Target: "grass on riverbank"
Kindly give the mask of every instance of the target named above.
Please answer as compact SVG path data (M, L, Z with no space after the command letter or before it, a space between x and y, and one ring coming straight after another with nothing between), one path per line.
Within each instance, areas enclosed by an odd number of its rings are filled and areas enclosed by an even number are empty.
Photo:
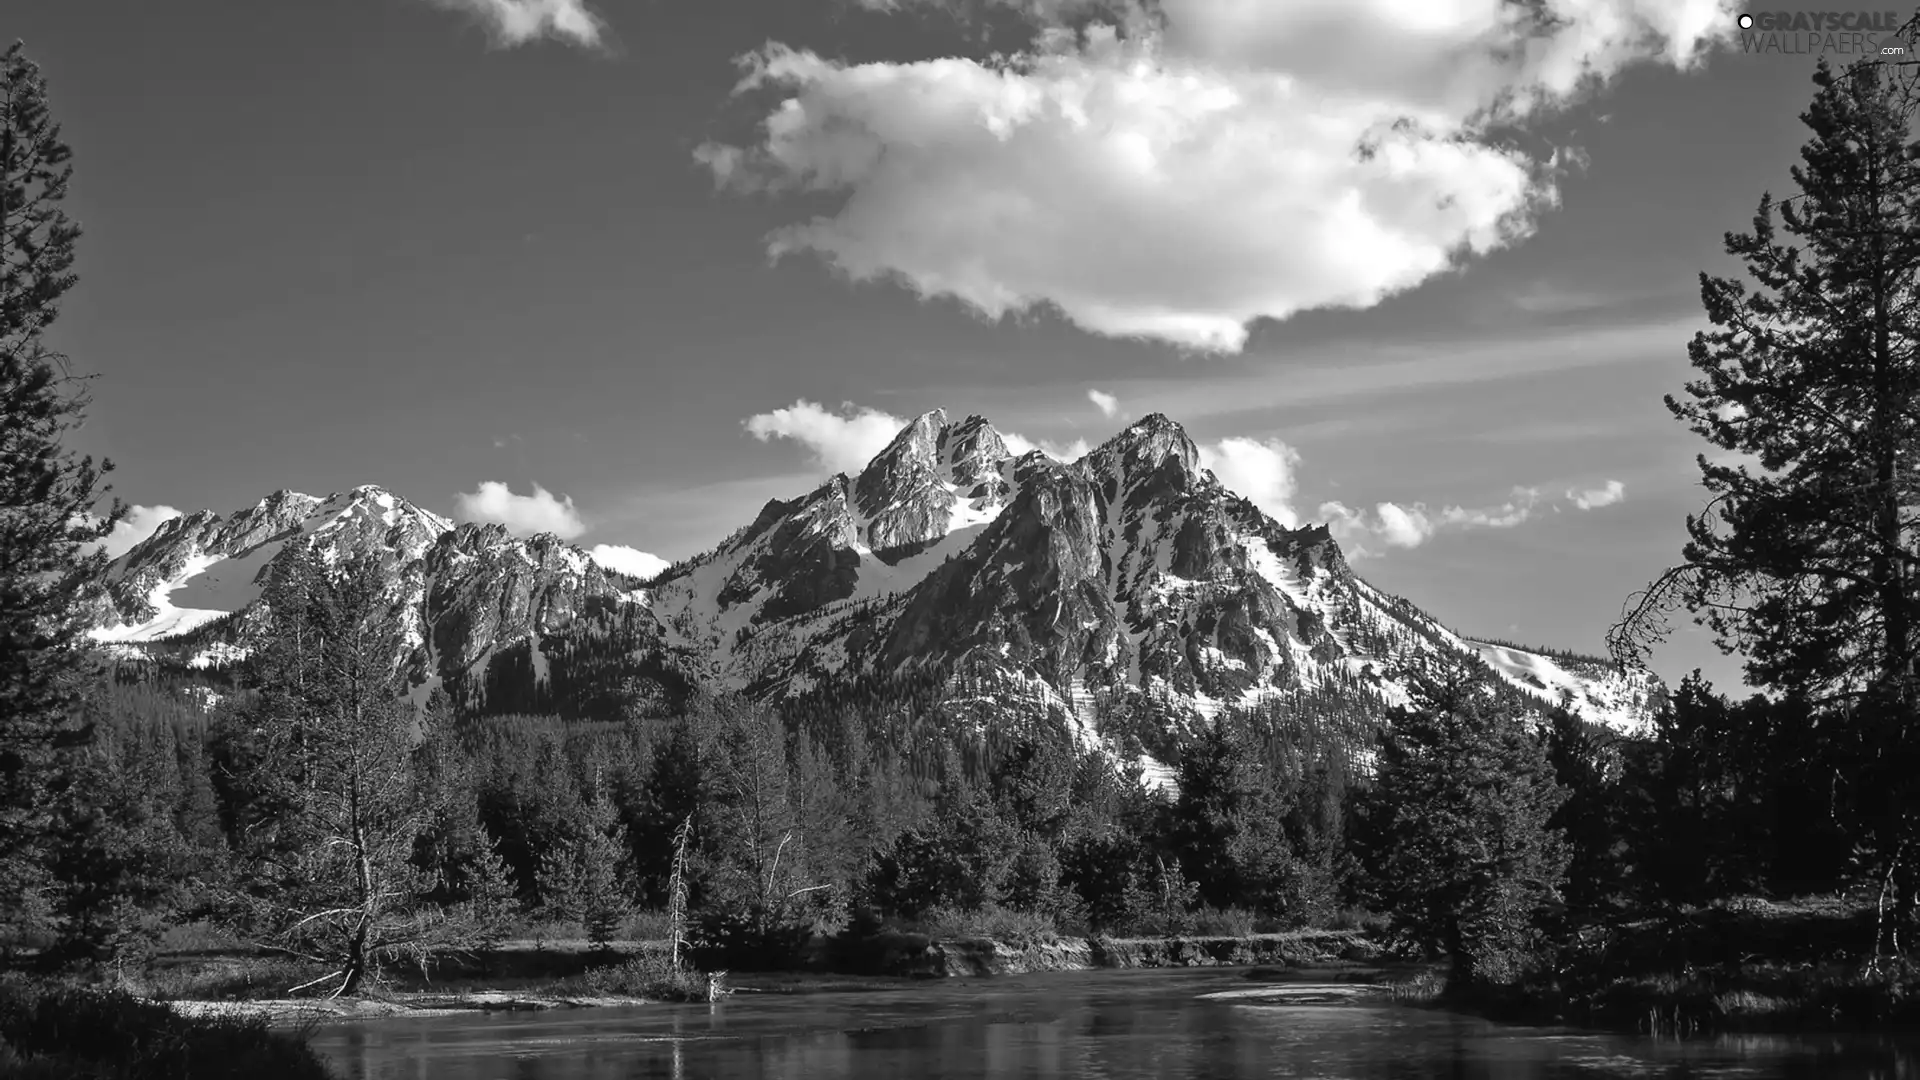
M246 1080L267 1076L280 1080L330 1080L331 1074L300 1033L271 1030L263 1019L231 1016L186 1017L163 1005L140 1000L124 992L41 983L10 974L0 978L0 1075L23 1080Z
M1865 972L1862 958L1870 954L1874 932L1872 907L1847 898L1815 897L1783 902L1743 897L1610 928L1592 928L1562 951L1556 970L1539 972L1515 986L1463 990L1448 986L1439 967L1397 980L1391 988L1399 1001L1466 1007L1496 1018L1533 1022L1563 1022L1661 1034L1688 1034L1743 1031L1920 1030L1920 965L1899 960L1875 973Z
M992 970L1034 970L1080 966L1152 967L1244 963L1337 963L1378 958L1379 948L1362 929L1273 931L1226 913L1196 920L1179 935L1086 938L1058 933L1050 923L1018 914L991 910L971 913L932 912L912 923L889 922L854 934L816 939L798 960L769 966L805 972L874 975L977 974ZM414 964L388 967L370 991L396 997L445 996L482 990L545 997L632 997L650 1000L704 1000L708 991L704 975L672 971L664 940L622 940L594 950L576 925L530 922L514 928L516 936L487 951L434 955L424 969ZM267 1001L288 998L288 990L326 974L323 968L295 958L258 951L209 927L188 927L169 934L150 964L104 973L111 984L147 998L200 1001ZM949 958L965 955L965 962L943 963L938 942ZM641 918L632 929L647 933L653 925Z

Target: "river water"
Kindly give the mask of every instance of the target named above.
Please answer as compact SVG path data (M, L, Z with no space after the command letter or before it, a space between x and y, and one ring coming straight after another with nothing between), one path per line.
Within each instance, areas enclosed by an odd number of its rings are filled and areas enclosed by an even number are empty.
M794 994L736 994L717 1003L373 1020L315 1030L313 1041L343 1076L363 1080L628 1080L647 1076L695 1080L834 1077L855 1080L997 1080L1001 1078L1294 1077L1318 1080L1519 1080L1523 1078L1820 1078L1824 1080L1920 1080L1920 1038L1866 1036L1735 1036L1678 1040L1501 1025L1458 1014L1397 1005L1352 986L1251 983L1236 970L1102 971L909 983L890 989Z

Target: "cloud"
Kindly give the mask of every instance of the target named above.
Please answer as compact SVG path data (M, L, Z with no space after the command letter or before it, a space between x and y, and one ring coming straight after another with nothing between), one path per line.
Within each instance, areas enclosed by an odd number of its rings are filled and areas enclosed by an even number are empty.
M1001 0L1038 24L1032 46L1010 57L849 63L775 43L745 57L737 94L775 93L780 99L749 143L705 143L694 153L725 189L824 192L844 197L834 212L776 230L767 239L773 257L810 251L855 281L895 280L925 297L951 297L991 320L1046 305L1098 335L1153 338L1200 350L1239 350L1252 320L1329 307L1365 308L1461 263L1528 237L1538 214L1557 200L1556 177L1578 163L1571 151L1531 157L1494 132L1561 103L1638 61L1690 68L1732 23L1724 0L1544 0L1540 5L1468 0L1412 6L1390 0L1305 0L1285 3L1161 0L1154 6ZM1068 20L1093 8L1120 9L1112 21L1071 28ZM868 0L867 7L949 6Z
M127 515L113 526L112 530L99 545L106 553L109 558L117 558L151 536L165 522L183 515L174 507L163 505L149 506L135 505L130 507Z
M1377 504L1370 520L1365 511L1356 511L1337 501L1329 501L1320 506L1319 512L1334 537L1346 547L1347 558L1356 560L1376 554L1365 545L1374 539L1393 547L1412 548L1422 543L1434 533L1432 522L1418 505L1409 510L1389 501Z
M1349 557L1360 558L1378 554L1366 545L1376 541L1391 548L1411 549L1419 546L1443 531L1515 527L1529 520L1539 507L1540 494L1537 488L1517 487L1510 500L1495 507L1469 508L1454 505L1432 510L1423 501L1402 505L1392 502L1377 503L1370 514L1352 509L1337 500L1321 504L1320 513L1335 538L1350 546Z
M515 495L504 482L486 481L480 483L475 492L458 494L455 498L460 515L467 521L501 524L514 535L551 533L563 539L572 539L585 531L586 527L575 509L571 497L557 497L535 483L531 496Z
M1087 394L1088 399L1108 418L1115 418L1119 413L1119 403L1116 396L1096 389L1088 389Z
M830 473L857 473L895 437L908 421L878 410L843 402L839 414L801 398L791 406L752 416L743 423L747 431L762 442L777 438L792 440L808 448L816 462Z
M1618 480L1608 480L1603 487L1581 491L1569 491L1566 496L1577 508L1584 511L1616 504L1624 499L1624 483Z
M671 565L669 561L647 552L641 551L629 546L600 544L592 548L588 553L594 562L607 569L641 579L651 579Z
M424 0L430 5L446 10L464 12L484 26L497 45L511 47L546 38L588 48L600 46L606 24L586 6L584 0Z
M742 422L746 430L763 443L777 438L795 441L808 449L815 463L830 473L858 474L910 421L892 414L847 402L837 412L802 398L790 406L755 415ZM1001 432L1002 440L1016 457L1037 449L1061 461L1072 461L1088 452L1089 444L1083 439L1064 445L1046 440L1034 441L1016 433Z
M1212 471L1220 482L1230 490L1250 500L1276 521L1289 528L1297 527L1300 519L1292 504L1297 484L1298 452L1277 438L1260 441L1242 437L1228 437L1216 443L1198 446L1202 466Z

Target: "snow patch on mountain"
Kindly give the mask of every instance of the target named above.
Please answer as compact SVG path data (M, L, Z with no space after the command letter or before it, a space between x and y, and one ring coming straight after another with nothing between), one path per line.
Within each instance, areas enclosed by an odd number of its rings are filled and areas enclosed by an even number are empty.
M1647 726L1646 703L1625 678L1597 679L1569 671L1553 658L1505 646L1466 639L1484 661L1511 684L1551 705L1566 704L1585 719L1623 731L1642 731Z
M157 582L145 598L155 612L151 617L133 624L124 623L92 629L90 636L96 641L122 643L147 642L183 634L226 616L236 609L219 609L180 607L172 603L172 594L221 560L220 556L195 552L187 556L181 570L175 577Z

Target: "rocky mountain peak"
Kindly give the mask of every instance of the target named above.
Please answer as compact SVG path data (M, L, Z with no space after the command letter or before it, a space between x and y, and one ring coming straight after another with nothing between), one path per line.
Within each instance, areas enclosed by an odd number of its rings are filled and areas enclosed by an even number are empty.
M1181 425L1160 413L1153 413L1135 422L1098 447L1090 457L1100 457L1120 463L1127 471L1157 471L1170 467L1190 475L1197 475L1200 469L1198 448Z
M942 666L971 672L971 691L1037 702L1095 743L1100 702L1148 701L1183 725L1233 707L1335 708L1375 715L1406 699L1407 674L1438 656L1482 662L1510 686L1550 704L1571 692L1589 716L1627 727L1643 721L1654 690L1590 662L1472 641L1353 575L1326 526L1283 527L1208 476L1185 429L1160 413L1140 419L1073 464L1036 451L1016 459L985 417L952 420L937 408L912 420L855 476L836 474L807 495L768 502L751 523L642 591L604 572L582 551L552 535L517 538L498 525L453 524L371 484L321 500L285 490L229 517L202 513L175 520L119 560L96 638L129 648L170 649L190 662L246 650L267 564L288 546L311 544L332 555L377 552L388 594L403 615L410 667L422 695L443 678L463 695L513 693L514 684L585 687L578 635L618 625L631 639L630 661L661 664L731 689L790 696L846 680Z
M1011 457L1000 434L980 415L951 424L943 410L935 409L913 419L863 471L852 487L852 508L865 521L854 528L862 543L873 551L887 551L931 542L957 529L989 520L1007 502L1011 489L1006 467Z
M863 478L877 469L897 469L917 463L931 464L935 459L940 434L948 425L946 414L940 409L934 409L915 418L902 428L888 445L873 459L862 473Z
M1109 501L1122 503L1137 512L1149 505L1166 503L1198 488L1205 473L1201 467L1198 447L1179 424L1156 412L1132 424L1084 457L1078 467L1100 487Z
M942 430L938 441L939 449L951 482L964 490L1001 478L1012 456L1000 435L985 418L975 414Z

